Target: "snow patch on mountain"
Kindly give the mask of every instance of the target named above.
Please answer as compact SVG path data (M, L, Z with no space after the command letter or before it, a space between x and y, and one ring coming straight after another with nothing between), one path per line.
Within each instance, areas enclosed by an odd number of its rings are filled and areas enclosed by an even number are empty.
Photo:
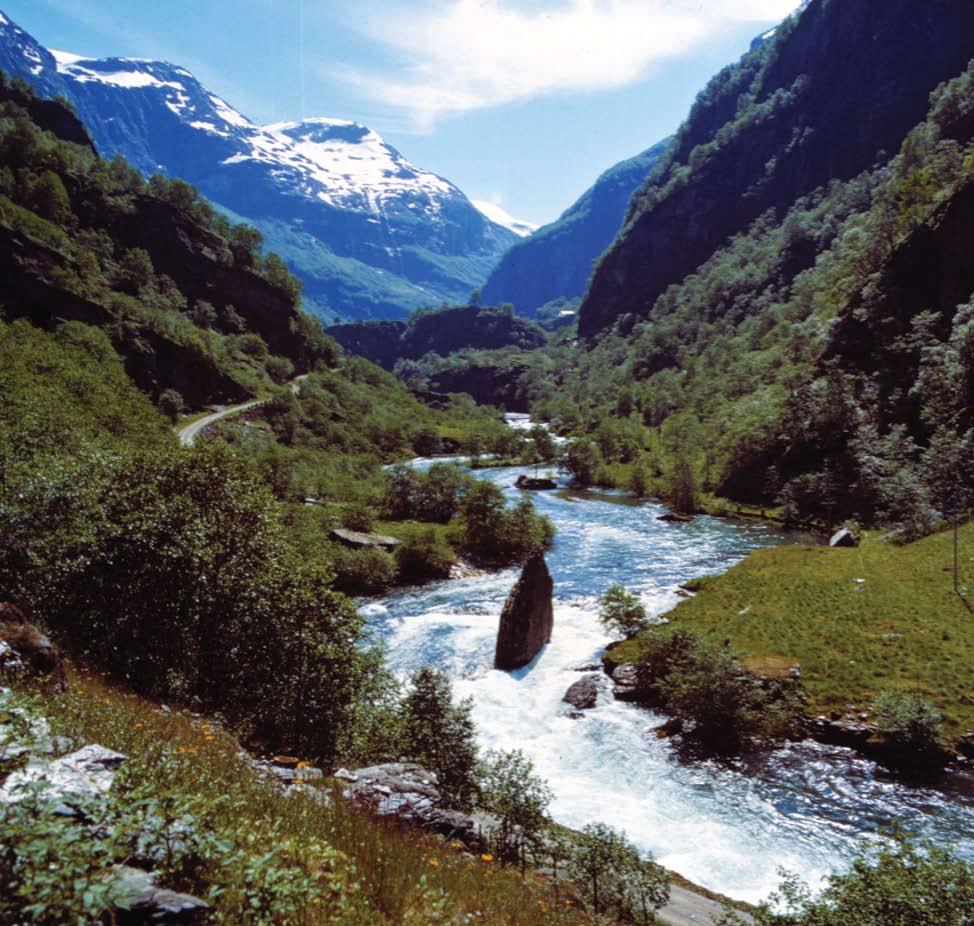
M471 202L478 211L491 221L508 229L521 237L527 237L537 230L538 225L514 218L507 211L497 204L487 201L472 199Z

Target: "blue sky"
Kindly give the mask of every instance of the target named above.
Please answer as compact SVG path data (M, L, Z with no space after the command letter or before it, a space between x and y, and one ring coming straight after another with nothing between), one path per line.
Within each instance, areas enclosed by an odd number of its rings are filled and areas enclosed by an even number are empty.
M519 218L538 223L554 220L605 168L644 149L674 131L709 76L744 52L751 40L798 6L798 0L377 0L348 3L315 0L0 0L0 9L46 46L94 57L121 56L161 58L185 65L212 90L257 122L271 122L323 115L366 122L417 164L447 177L473 198L495 202Z

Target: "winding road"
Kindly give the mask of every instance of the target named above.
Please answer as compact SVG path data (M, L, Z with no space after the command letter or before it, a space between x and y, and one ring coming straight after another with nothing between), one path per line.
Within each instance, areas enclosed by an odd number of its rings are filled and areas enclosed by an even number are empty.
M263 404L268 399L254 399L247 402L223 408L204 417L184 424L177 424L174 429L182 446L191 446L202 432L211 425L224 418L232 416L248 409ZM310 375L306 373L298 376L290 381L290 387L293 393L298 394L300 383Z

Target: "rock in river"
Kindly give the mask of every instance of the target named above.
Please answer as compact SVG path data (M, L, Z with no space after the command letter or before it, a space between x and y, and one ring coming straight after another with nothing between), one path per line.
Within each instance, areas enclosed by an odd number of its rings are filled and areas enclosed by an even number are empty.
M570 686L562 700L580 710L590 709L596 706L600 689L600 676L596 674L590 674L579 679Z
M500 619L495 655L495 668L506 670L519 668L529 663L550 640L553 626L553 609L552 598L553 582L542 554L537 554L528 559L504 606Z

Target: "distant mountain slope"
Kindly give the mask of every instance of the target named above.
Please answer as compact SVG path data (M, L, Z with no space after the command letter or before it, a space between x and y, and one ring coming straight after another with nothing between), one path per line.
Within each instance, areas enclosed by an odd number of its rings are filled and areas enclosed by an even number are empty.
M715 77L699 97L668 155L633 202L625 229L599 264L580 310L579 330L583 337L594 337L625 312L644 316L667 287L680 281L769 208L786 209L799 197L830 181L849 179L897 149L909 129L923 119L931 90L963 69L974 52L974 4L957 0L889 0L881 5L830 0L809 0L798 13L740 61Z
M636 156L611 167L556 221L541 228L524 241L516 243L503 257L483 287L483 300L492 304L512 303L521 312L530 313L551 300L582 297L591 274L593 263L611 243L622 225L630 199L665 152L670 142L668 138Z
M416 313L407 323L396 321L375 321L334 326L326 330L346 350L391 370L398 359L419 359L430 353L445 356L464 349L489 350L512 347L527 350L539 349L545 342L544 333L537 325L506 310L470 305Z
M419 306L461 301L482 282L516 234L486 218L453 183L413 165L367 126L324 118L259 127L198 82L188 70L165 62L116 58L94 60L47 49L0 13L0 68L29 81L44 96L62 95L73 104L104 157L120 153L147 175L158 172L193 182L212 202L256 226L304 283L307 306L329 317L400 317Z

